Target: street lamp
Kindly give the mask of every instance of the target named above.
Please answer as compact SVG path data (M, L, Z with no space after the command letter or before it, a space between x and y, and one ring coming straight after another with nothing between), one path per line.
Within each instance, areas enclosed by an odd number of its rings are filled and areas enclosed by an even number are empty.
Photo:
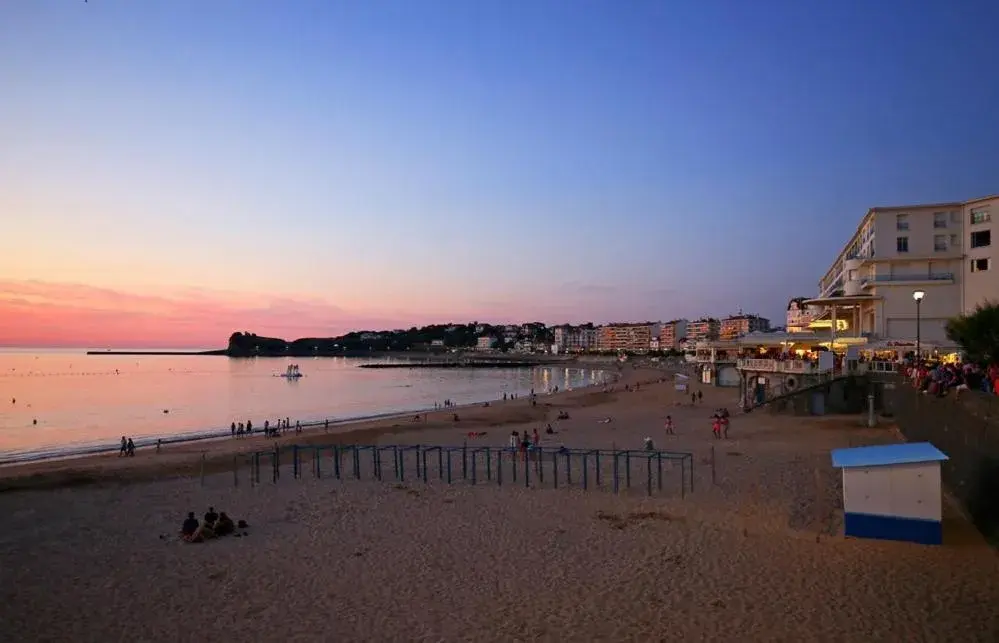
M917 290L913 292L913 298L916 303L916 320L917 324L916 331L916 363L918 364L921 359L921 302L925 296L925 292L921 290Z

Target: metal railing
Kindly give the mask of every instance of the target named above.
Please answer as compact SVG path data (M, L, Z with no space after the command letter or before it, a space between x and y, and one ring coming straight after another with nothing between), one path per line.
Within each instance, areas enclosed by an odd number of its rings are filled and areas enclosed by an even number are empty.
M887 275L875 275L862 278L861 281L862 285L866 285L870 283L902 282L937 281L954 281L954 273L936 273L932 274L926 273L922 274L909 274L899 275L895 274Z
M281 476L283 454L290 454L293 478L303 477L303 454L315 478L329 475L338 480L367 478L383 482L387 474L387 460L391 460L392 478L398 482L412 481L478 484L483 483L516 484L528 487L569 487L600 490L608 486L616 493L632 488L633 473L643 477L647 496L663 490L664 469L680 469L679 487L681 497L695 489L692 453L651 450L623 450L577 449L562 447L534 447L525 451L509 447L463 446L392 445L320 445L277 447L248 454L251 486L261 484L261 463L269 468L272 482L277 483ZM238 481L238 473L234 469L234 480Z

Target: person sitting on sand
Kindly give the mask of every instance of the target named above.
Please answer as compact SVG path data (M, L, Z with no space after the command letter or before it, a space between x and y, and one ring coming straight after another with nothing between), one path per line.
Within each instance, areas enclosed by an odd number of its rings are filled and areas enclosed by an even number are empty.
M653 441L650 437L645 437L644 440L644 449L647 451L652 451L654 450L654 446Z
M459 417L457 413L454 413L453 416L453 420L454 422L458 422L460 421Z
M214 507L209 507L209 509L204 516L204 521L211 526L215 524L219 519L219 514L215 512Z
M199 522L195 517L194 512L189 512L187 518L183 522L181 532L181 536L186 540L190 540L198 530L199 526Z
M235 525L232 519L223 510L219 515L217 521L214 526L215 535L222 536L230 534L235 531Z

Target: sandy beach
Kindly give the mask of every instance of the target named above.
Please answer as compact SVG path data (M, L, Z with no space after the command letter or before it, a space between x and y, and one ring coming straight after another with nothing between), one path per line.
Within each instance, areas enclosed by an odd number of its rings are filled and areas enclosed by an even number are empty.
M838 474L828 462L832 448L896 441L891 428L863 429L858 418L800 418L759 412L733 416L730 440L713 440L708 417L716 406L736 407L733 390L707 388L696 407L657 372L627 369L612 393L588 389L542 398L534 408L525 399L462 411L457 425L447 413L431 413L425 423L393 419L281 438L280 443L460 444L476 431L476 445L505 446L510 432L555 424L559 434L544 439L553 446L640 449L643 437L652 437L658 448L694 454L695 490L681 499L671 468L662 492L646 498L644 480L626 492L518 484L431 483L382 481L292 478L288 466L277 483L251 487L246 471L234 487L232 456L275 443L263 438L178 445L158 454L142 451L134 458L103 457L2 468L0 568L5 641L187 641L214 635L269 641L610 641L614 640L935 641L995 641L999 635L999 558L950 506L945 511L945 545L937 548L843 538ZM201 515L211 505L250 522L246 534L190 546L175 536L188 510ZM665 436L662 427L666 412L676 421L676 436ZM558 410L567 410L570 420L553 422ZM207 473L202 486L199 472L204 451ZM646 381L636 393L622 388Z

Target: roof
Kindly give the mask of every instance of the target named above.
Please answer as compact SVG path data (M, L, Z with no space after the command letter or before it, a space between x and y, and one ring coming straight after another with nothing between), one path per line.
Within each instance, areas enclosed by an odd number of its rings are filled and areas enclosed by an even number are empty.
M837 468L847 468L944 461L950 458L928 442L922 442L835 449L831 453L833 466Z

